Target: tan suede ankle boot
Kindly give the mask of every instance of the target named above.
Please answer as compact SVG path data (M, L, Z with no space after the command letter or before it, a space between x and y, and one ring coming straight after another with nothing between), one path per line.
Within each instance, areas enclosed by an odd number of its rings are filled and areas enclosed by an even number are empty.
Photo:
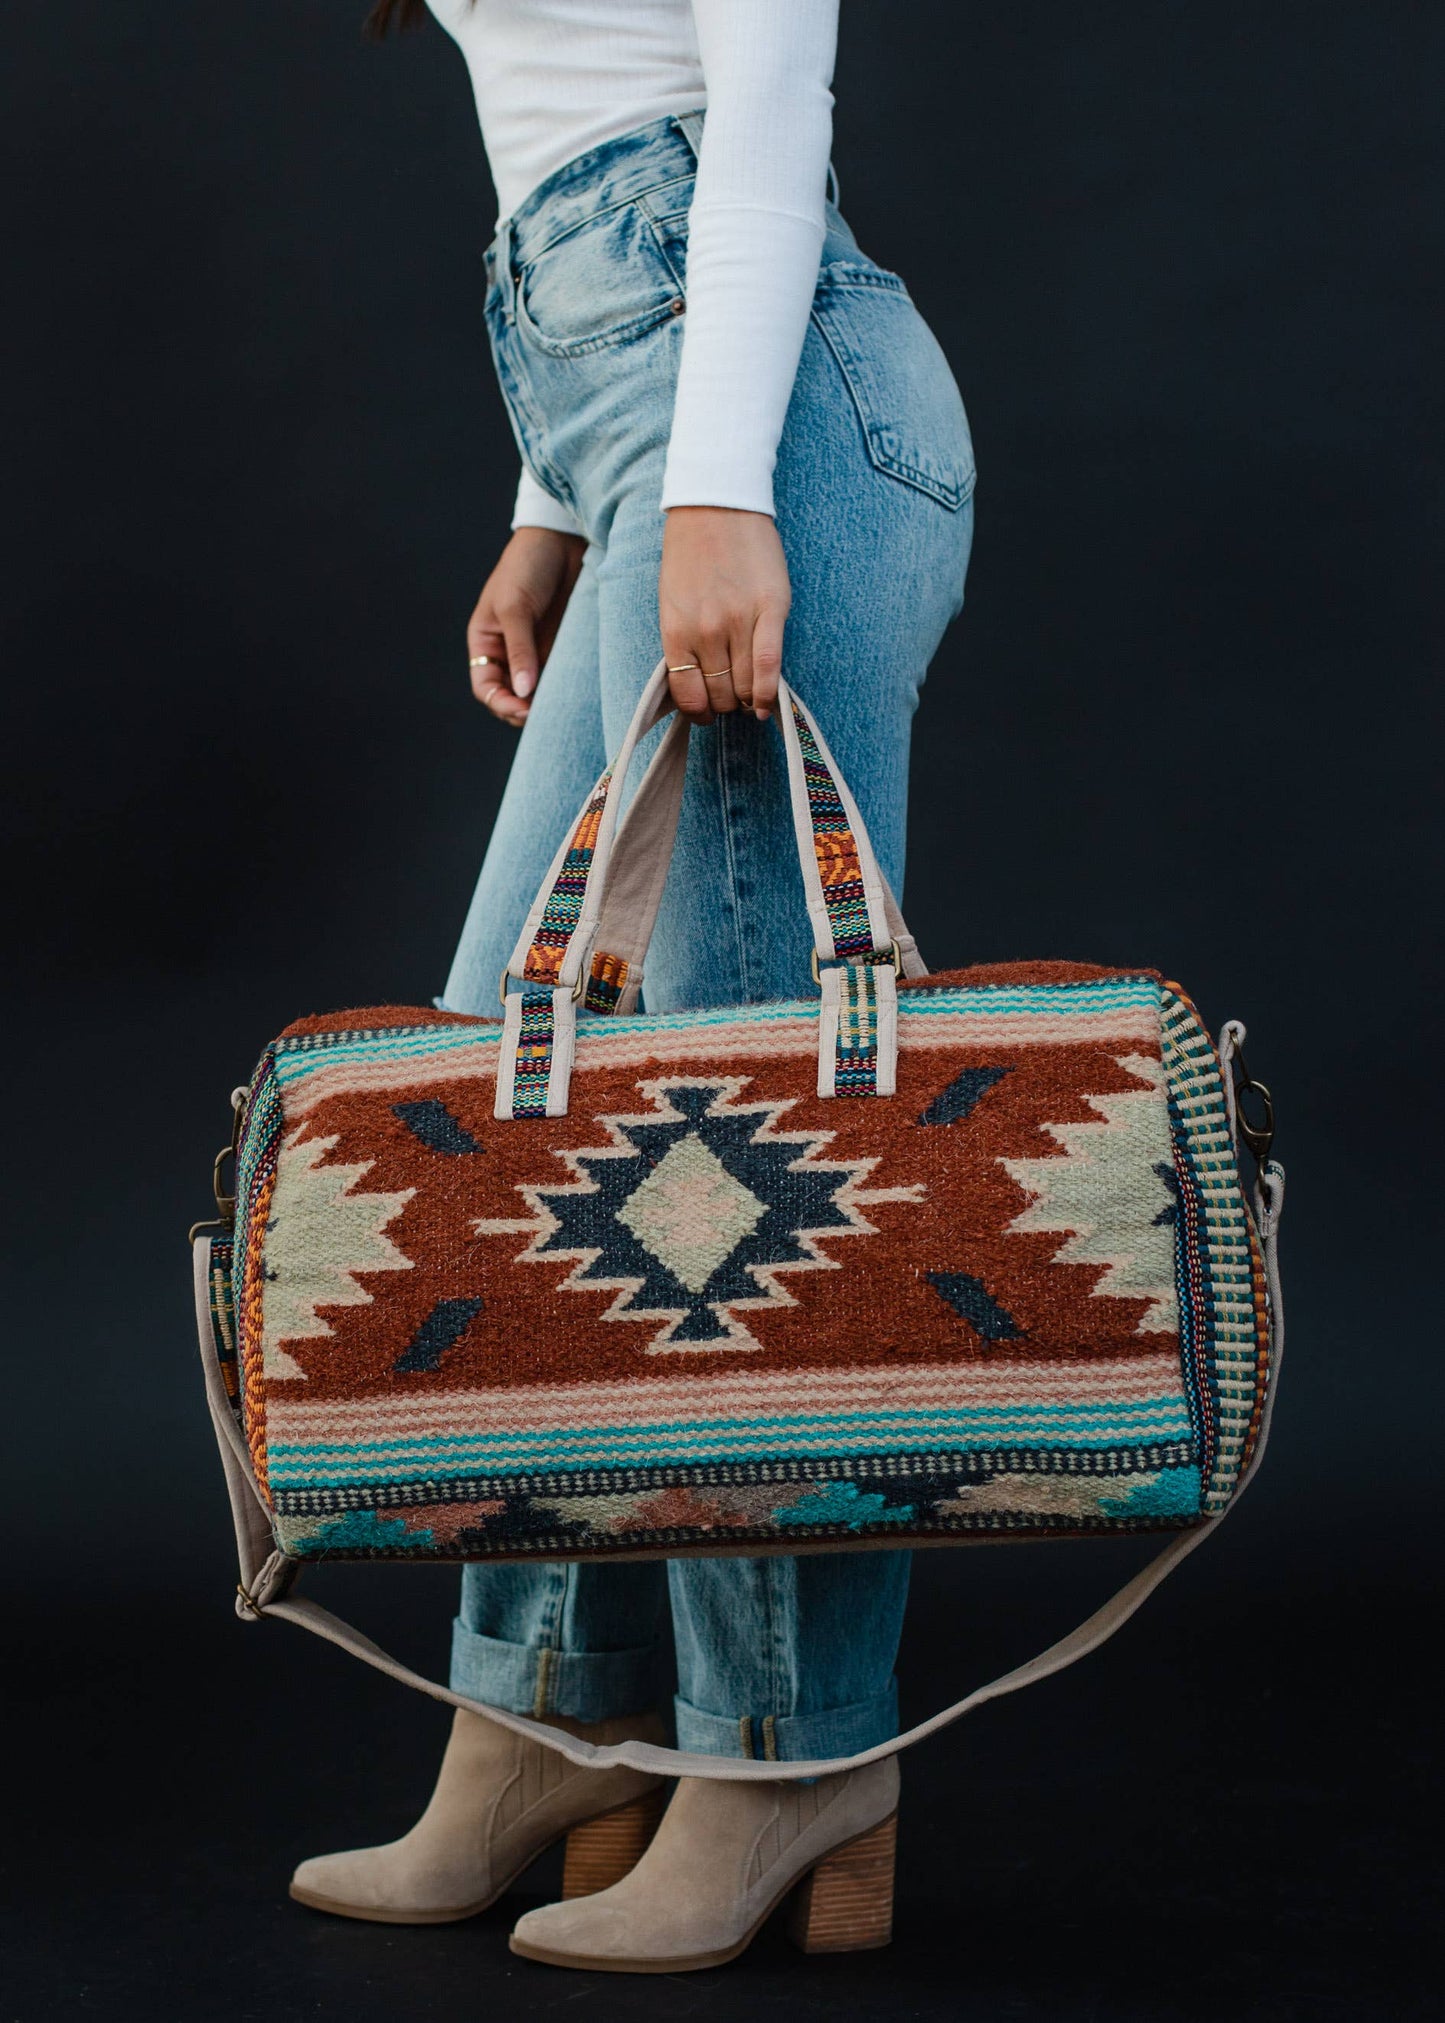
M797 1885L789 1933L806 1952L845 1951L884 1946L891 1936L894 1855L899 1779L896 1757L808 1784L681 1779L659 1829L632 1872L602 1893L530 1911L516 1924L511 1950L534 1961L595 1971L672 1973L721 1965L741 1953L787 1893Z
M299 1864L289 1888L292 1898L315 1909L369 1921L425 1924L462 1920L486 1909L537 1856L565 1834L564 1898L606 1887L628 1872L643 1852L662 1813L661 1778L627 1769L588 1770L494 1722L458 1709L436 1786L425 1812L409 1833L391 1844L314 1857ZM586 1724L550 1714L547 1722L589 1741L607 1745L630 1738L665 1744L667 1734L658 1716L646 1714Z

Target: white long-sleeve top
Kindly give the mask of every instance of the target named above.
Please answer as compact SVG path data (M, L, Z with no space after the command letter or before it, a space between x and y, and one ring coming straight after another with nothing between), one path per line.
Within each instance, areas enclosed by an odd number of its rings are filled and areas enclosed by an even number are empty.
M822 243L839 0L427 0L466 58L502 218L556 168L600 143L667 116L707 107L690 222L686 285L687 314L661 505L715 505L772 513L772 470L807 326ZM513 523L576 531L571 515L524 471Z

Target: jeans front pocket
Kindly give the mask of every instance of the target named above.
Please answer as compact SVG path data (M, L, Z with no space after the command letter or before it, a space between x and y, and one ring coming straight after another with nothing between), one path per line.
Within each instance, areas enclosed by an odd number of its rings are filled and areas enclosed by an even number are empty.
M822 269L812 314L835 358L856 406L871 460L877 469L926 493L954 512L971 496L975 481L974 454L961 394L943 352L912 301L901 278L863 261L835 260Z
M625 203L590 219L521 263L514 279L518 322L529 341L552 357L576 357L626 343L681 312L681 283L666 258L646 210L639 203Z

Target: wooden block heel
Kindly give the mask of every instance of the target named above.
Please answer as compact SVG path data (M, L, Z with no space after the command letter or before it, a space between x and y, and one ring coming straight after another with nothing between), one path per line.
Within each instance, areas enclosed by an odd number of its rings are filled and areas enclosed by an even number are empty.
M572 1828L566 1837L562 1895L565 1900L593 1894L616 1884L634 1868L654 1836L664 1810L665 1794L660 1789Z
M843 1952L886 1946L891 1940L897 1826L896 1814L826 1857L799 1884L789 1905L788 1932L793 1943L806 1953Z

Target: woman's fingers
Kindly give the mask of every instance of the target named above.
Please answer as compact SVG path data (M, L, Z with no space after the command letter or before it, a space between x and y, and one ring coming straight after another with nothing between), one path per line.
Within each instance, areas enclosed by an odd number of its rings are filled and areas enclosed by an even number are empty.
M667 511L659 583L659 605L673 697L684 714L699 724L741 708L770 715L776 697L783 627L791 597L783 548L772 517L756 512L717 507L677 506Z
M782 662L782 650L786 611L769 602L759 611L751 637L749 703L759 720L766 721L775 707Z
M709 702L708 685L704 679L702 653L688 642L685 634L672 630L664 633L663 645L670 693L678 712L690 721L702 725L713 722L713 712Z
M498 596L489 582L472 616L467 635L471 683L476 698L502 721L520 729L530 712L527 697L536 684L538 654L532 610L524 599L509 589Z
M743 630L730 615L729 619L713 620L699 627L697 654L710 708L714 714L729 714L737 709L737 697L732 679L733 641Z
M497 600L495 612L496 621L502 632L511 688L516 697L527 698L536 685L539 663L534 616L530 605L518 591L510 591Z
M467 629L470 682L474 696L498 718L518 729L525 722L529 706L514 693L511 681L506 639L499 627L479 604Z
M483 588L467 629L469 671L474 695L501 720L519 729L529 716L530 699L559 628L584 559L587 544L581 537L557 533L550 529L523 527L516 529Z

